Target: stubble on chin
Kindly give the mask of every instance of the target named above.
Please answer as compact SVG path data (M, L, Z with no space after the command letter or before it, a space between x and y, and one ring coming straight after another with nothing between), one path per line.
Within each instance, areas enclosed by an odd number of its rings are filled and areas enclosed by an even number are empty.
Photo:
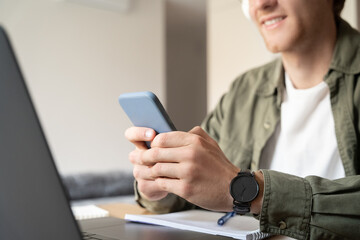
M268 40L263 34L261 34L264 42L265 42L266 47L268 51L271 51L269 52L276 54L274 53L278 53L282 50L281 49L279 45L279 43L276 43L278 42Z
M275 44L271 44L267 42L265 42L267 48L269 52L276 54L274 53L279 53L280 51L280 50L279 46Z

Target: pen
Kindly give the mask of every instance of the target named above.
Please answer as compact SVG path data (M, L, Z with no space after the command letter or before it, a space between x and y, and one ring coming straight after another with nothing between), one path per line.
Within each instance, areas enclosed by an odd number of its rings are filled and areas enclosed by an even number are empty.
M234 212L229 212L227 213L219 219L217 223L218 223L219 226L221 226L225 224L231 217L235 216L235 212L233 211Z

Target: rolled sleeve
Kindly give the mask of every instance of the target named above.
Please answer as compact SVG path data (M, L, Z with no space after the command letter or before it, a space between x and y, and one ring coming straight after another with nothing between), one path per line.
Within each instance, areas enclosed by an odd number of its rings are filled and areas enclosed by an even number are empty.
M262 170L264 177L264 192L263 205L260 217L260 227L261 231L279 235L285 235L299 239L307 239L309 236L309 226L311 219L312 197L312 193L310 184L306 179L270 170Z

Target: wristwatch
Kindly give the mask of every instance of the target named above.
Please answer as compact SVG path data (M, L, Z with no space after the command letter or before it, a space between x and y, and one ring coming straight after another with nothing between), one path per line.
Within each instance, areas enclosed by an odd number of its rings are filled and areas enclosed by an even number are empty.
M259 192L259 186L256 180L255 181L254 173L249 170L240 171L236 177L231 181L230 186L230 193L233 198L233 210L238 214L243 215L250 212L251 202L258 196Z

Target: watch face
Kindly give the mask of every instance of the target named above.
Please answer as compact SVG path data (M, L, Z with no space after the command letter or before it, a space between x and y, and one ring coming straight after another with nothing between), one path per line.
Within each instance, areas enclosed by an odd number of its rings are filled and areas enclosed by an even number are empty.
M250 202L255 199L259 191L259 187L254 177L247 175L240 175L236 177L232 180L230 192L232 196L236 201L241 202Z

